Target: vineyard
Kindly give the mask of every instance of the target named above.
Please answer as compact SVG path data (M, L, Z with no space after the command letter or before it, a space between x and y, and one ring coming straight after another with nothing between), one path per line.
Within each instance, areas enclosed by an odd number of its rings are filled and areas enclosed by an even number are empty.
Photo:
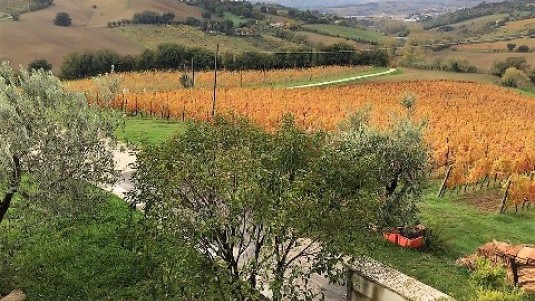
M321 80L341 78L350 75L373 71L374 69L369 66L357 66L353 67L345 66L326 66L303 69L257 70L239 71L234 72L222 70L218 74L218 87L226 88L235 87L274 86L283 86L288 83L299 84L305 84ZM127 87L129 92L139 93L144 92L170 92L183 88L179 79L185 74L181 72L148 72L117 74L116 76L121 82L123 86ZM74 91L96 92L98 87L93 79L86 79L84 80L72 81L67 83L67 87ZM195 73L195 88L208 88L212 86L214 75L213 71L203 71ZM190 70L187 74L190 78L194 78Z
M247 116L267 129L276 128L284 114L292 113L299 126L308 129L336 130L339 124L352 113L371 105L371 124L384 129L391 124L393 114L405 114L399 100L408 93L415 94L417 101L411 118L427 122L426 139L432 151L433 166L437 176L448 174L444 187L450 190L466 190L467 185L483 187L494 185L507 186L509 205L517 205L535 201L535 182L533 178L535 169L535 101L531 98L496 86L472 83L438 81L434 82L413 82L357 85L319 89L301 89L293 90L269 88L248 89L234 88L222 88L218 90L216 112ZM211 120L213 91L206 89L182 89L165 93L125 93L116 98L115 105L133 114L147 114L164 118L184 120Z

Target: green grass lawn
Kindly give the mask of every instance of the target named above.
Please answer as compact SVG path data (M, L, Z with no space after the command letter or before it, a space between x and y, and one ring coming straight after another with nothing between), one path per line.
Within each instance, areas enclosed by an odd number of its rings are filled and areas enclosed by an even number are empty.
M165 141L175 135L181 133L185 130L185 124L181 122L158 119L135 117L126 117L124 127L119 128L116 132L118 139L129 144L140 145L138 144L148 143L153 144Z
M7 213L6 218L0 226L0 251L2 255L2 264L0 268L0 295L4 295L15 289L22 289L28 296L28 300L185 300L189 294L202 294L205 286L210 290L210 278L208 264L194 249L186 247L147 230L148 226L143 223L139 213L129 209L125 202L97 190L99 196L62 202L60 206L54 208L56 201L36 207L32 202L18 200ZM165 285L172 283L174 288L170 292ZM165 267L173 266L170 270Z
M434 196L438 188L434 186L427 192L421 207L421 221L436 231L439 236L436 247L429 251L417 251L400 248L385 241L378 235L367 240L354 240L350 252L354 254L364 254L370 256L454 297L465 301L474 290L467 285L469 277L468 271L464 268L454 265L457 258L475 252L476 248L494 239L514 244L535 244L535 210L514 214L497 215L491 211L485 212L465 202L462 196L451 195L438 199ZM525 300L535 300L532 296Z
M329 24L311 24L309 25L304 25L303 28L308 29L332 36L337 36L354 40L361 40L373 42L379 42L386 38L383 34L370 30L365 30L351 27L341 26Z

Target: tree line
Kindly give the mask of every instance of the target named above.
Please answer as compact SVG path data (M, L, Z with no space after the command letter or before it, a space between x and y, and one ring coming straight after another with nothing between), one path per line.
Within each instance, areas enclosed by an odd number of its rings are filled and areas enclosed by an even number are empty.
M119 72L154 70L197 70L208 70L214 68L214 52L203 48L189 47L169 43L159 45L155 50L147 49L139 55L121 55L111 50L106 50L74 52L66 56L60 68L60 76L65 79L73 79L89 77L114 71ZM229 53L218 55L218 65L222 68L228 70L263 70L289 68L300 68L317 66L340 65L363 65L386 66L390 62L387 52L383 50L374 50L358 51L350 45L342 44L321 47L314 51L302 48L272 53L246 52L237 54Z

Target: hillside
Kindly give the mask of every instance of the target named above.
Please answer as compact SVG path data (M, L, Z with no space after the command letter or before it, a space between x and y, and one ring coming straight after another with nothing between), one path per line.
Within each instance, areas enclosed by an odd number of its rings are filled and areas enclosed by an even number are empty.
M531 0L515 0L511 1L507 1L492 3L483 2L475 7L466 8L442 15L425 22L424 27L427 28L433 28L452 24L476 18L498 14L509 14L516 19L520 19L535 15L535 1Z
M6 12L17 4L24 12L22 0L15 0L7 4L3 1L4 8L0 10L0 33L5 42L0 45L0 60L9 60L13 66L25 66L35 59L46 59L57 70L66 55L74 51L92 51L100 49L110 49L120 54L138 54L144 49L153 49L162 43L173 43L211 49L215 49L216 44L220 44L222 52L240 53L245 51L264 52L283 51L294 48L316 48L339 43L349 44L357 48L367 48L371 42L375 44L384 37L381 33L361 27L347 27L334 25L336 18L315 12L303 11L271 4L202 2L196 5L175 0L55 0L52 6L20 15L20 21L13 21ZM174 18L164 26L160 23L142 23L134 22L135 16L148 11L160 14L170 13ZM58 27L53 24L53 20L58 12L66 12L72 17L72 27ZM330 25L314 24L319 22L329 23Z
M47 7L51 5L53 0L4 0L0 2L0 15L2 15L1 11L2 12L9 13L15 13L15 14L42 9Z
M23 14L19 22L13 22L8 20L0 21L0 34L3 38L3 43L0 43L0 60L5 59L9 60L13 66L25 65L37 58L45 58L55 67L59 66L67 53L77 50L94 50L106 48L114 50L122 54L131 54L138 53L143 49L142 45L122 35L117 31L107 28L107 23L114 20L123 19L131 19L134 13L146 10L175 13L177 19L183 20L189 16L200 17L203 11L201 8L170 0L139 0L119 1L97 0L55 0L53 5L45 9ZM72 17L73 25L67 28L55 26L53 20L57 12L67 12Z

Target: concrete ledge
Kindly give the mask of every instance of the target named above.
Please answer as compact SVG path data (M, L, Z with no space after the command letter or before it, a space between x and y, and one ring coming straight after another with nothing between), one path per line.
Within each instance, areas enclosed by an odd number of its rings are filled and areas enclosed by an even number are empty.
M447 300L454 300L451 297L421 282L381 263L368 257L360 257L353 266L350 282L350 300L355 301L365 300L382 301L424 301Z

